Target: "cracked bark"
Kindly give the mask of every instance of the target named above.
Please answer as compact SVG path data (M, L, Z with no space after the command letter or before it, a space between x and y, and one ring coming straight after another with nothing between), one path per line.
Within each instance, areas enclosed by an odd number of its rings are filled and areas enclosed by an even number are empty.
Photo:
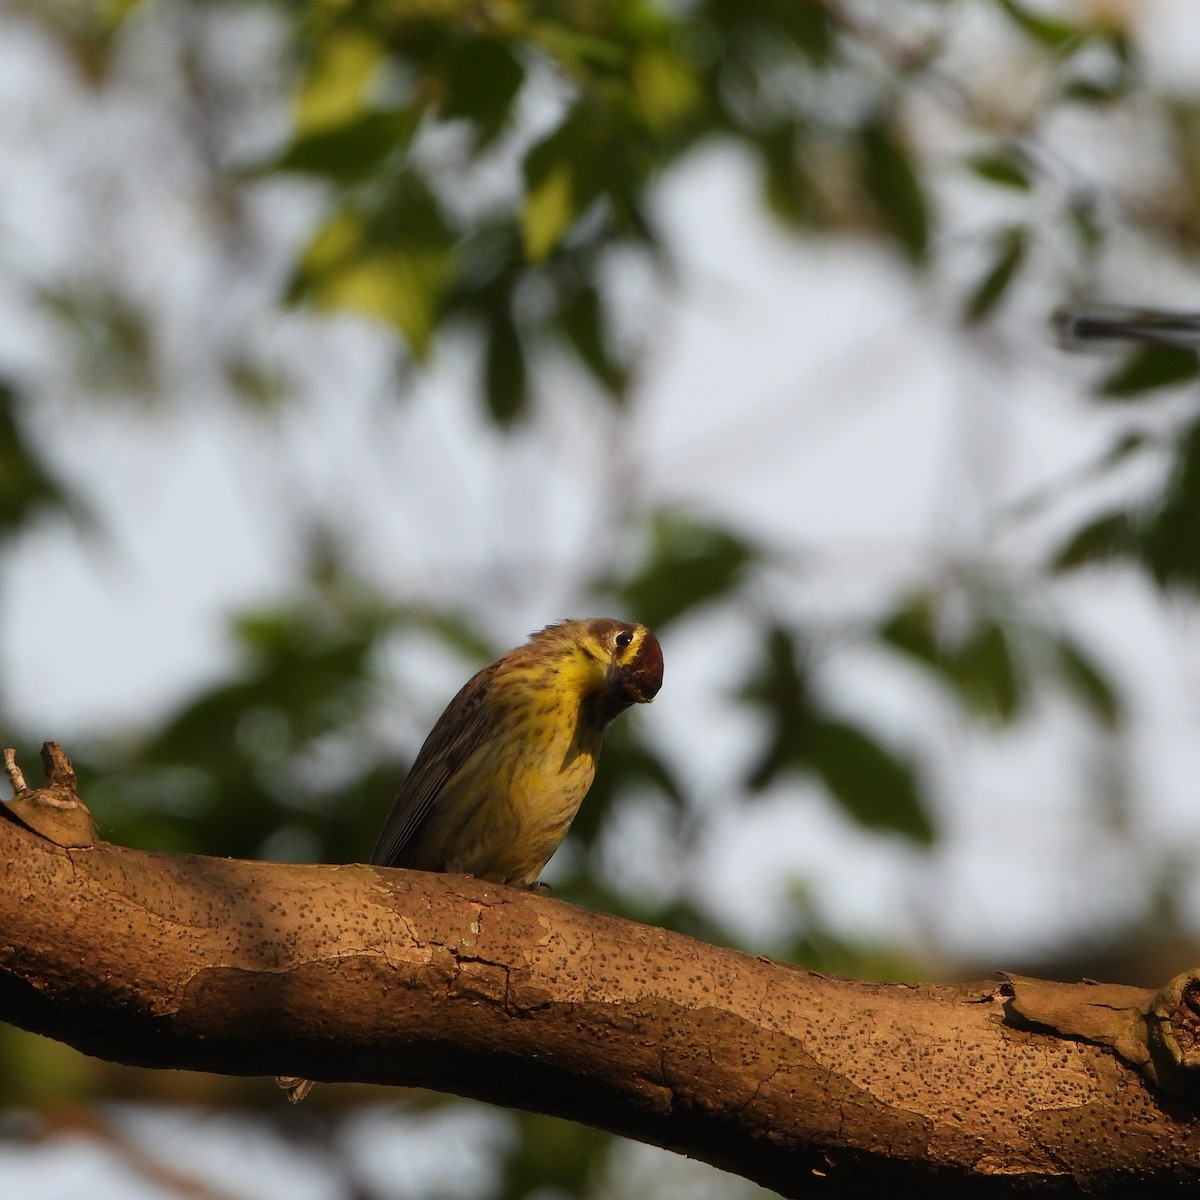
M60 751L49 752L51 787L33 792L9 769L18 796L0 811L0 1017L108 1060L145 1066L414 1085L564 1116L701 1158L791 1196L1002 1196L1020 1193L1164 1196L1200 1185L1200 1119L1194 1100L1200 982L1189 972L1159 991L1008 979L955 986L875 984L827 977L526 893L465 878L359 866L289 866L141 852L98 842Z

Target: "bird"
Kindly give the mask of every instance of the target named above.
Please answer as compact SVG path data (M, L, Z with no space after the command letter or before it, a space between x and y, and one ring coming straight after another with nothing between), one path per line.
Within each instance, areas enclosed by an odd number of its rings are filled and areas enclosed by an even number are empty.
M369 861L374 865L461 874L520 888L536 889L541 871L564 838L594 778L602 737L609 724L631 705L653 701L663 682L663 657L659 640L646 625L607 618L586 618L550 624L473 676L457 693L430 731L391 807ZM305 1078L282 1076L276 1079L294 1104L303 1099L314 1084Z

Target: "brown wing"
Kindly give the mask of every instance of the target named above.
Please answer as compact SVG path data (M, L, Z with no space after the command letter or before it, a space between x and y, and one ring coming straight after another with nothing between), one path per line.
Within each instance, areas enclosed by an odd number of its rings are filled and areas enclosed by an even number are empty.
M488 697L499 662L479 672L456 695L431 730L393 803L370 859L371 863L386 866L405 866L428 869L434 865L405 861L404 851L434 809L446 785L488 736Z

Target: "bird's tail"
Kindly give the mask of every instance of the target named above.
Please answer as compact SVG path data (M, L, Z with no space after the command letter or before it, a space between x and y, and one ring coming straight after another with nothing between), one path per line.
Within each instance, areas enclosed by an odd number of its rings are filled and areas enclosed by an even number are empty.
M301 1102L308 1094L314 1085L314 1081L298 1077L276 1077L277 1084L285 1091L290 1102L294 1104Z

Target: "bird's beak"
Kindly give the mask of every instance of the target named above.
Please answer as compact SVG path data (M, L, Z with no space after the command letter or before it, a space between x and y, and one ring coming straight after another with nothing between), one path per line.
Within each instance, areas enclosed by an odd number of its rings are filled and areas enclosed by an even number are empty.
M663 658L660 643L652 632L647 631L637 654L633 661L623 666L614 663L608 670L608 682L615 687L620 695L631 703L648 703L653 700L662 686L663 676Z

